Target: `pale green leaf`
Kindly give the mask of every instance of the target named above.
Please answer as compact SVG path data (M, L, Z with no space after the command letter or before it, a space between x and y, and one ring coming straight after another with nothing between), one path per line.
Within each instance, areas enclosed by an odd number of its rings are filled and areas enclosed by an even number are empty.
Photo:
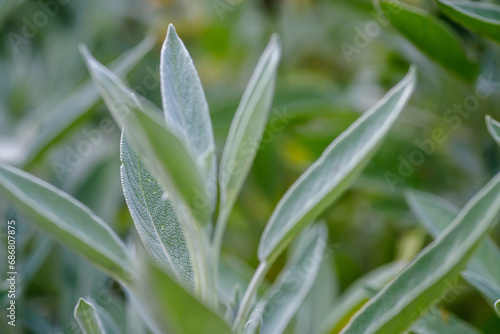
M325 225L317 225L306 231L301 235L299 243L292 255L286 266L275 282L257 305L251 315L247 327L255 326L260 324L260 334L275 334L282 333L308 294L315 280L323 258L324 251L326 247L327 229Z
M404 79L386 94L387 95L366 112L328 146L321 156L288 190L278 204L265 228L259 244L258 255L261 261L273 258L279 254L301 230L339 197L345 191L364 168L375 153L411 95L416 82L415 68L412 68Z
M158 182L127 140L125 134L122 132L121 147L121 174L123 190L128 207L139 235L146 249L155 262L167 270L182 283L189 287L193 287L194 280L190 257L183 232L175 212L170 202L165 199L166 195Z
M192 60L182 41L177 35L174 27L170 24L161 52L160 73L163 108L167 126L179 132L194 158L202 168L202 173L206 173L208 181L211 183L210 204L213 209L217 195L216 182L216 170L215 147L211 119L203 88Z
M227 334L231 333L230 329L221 317L212 310L197 299L180 285L160 268L150 263L146 259L142 259L141 277L140 281L143 300L146 308L162 333L183 334L216 333Z
M471 81L478 75L478 66L468 60L463 46L457 34L443 22L433 16L422 9L394 1L381 1L380 5L382 9L388 13L391 13L388 19L397 30L426 55L445 68L455 74L467 80Z
M87 301L80 297L74 311L74 316L84 334L105 334L105 332L100 318L94 307L91 303Z
M500 256L500 250L491 238L487 237L467 264L467 268L461 275L484 295L491 306L500 296ZM406 198L409 205L413 212L423 225L431 234L435 239L439 236L457 216L459 209L447 201L434 195L414 190L406 193Z
M123 127L128 139L134 148L144 160L162 186L168 192L169 197L182 221L189 221L183 217L190 216L194 217L198 223L204 225L208 223L210 214L209 199L205 191L206 181L200 173L197 163L190 153L182 137L179 137L178 133L165 125L165 121L161 118L160 111L150 102L145 99L140 99L123 84L121 80L91 56L86 48L82 47L82 51L92 76L115 120Z
M465 1L456 1L436 0L437 3L442 12L456 22L474 31L499 43L500 43L500 8L497 4L481 2Z
M354 283L334 301L333 305L328 310L329 314L325 318L321 326L322 330L321 333L338 333L344 325L348 322L352 315L360 309L373 295L369 290L379 290L397 275L403 268L405 264L402 262L394 262L377 268L364 276Z
M72 92L55 104L43 105L38 109L34 111L32 116L26 124L22 124L23 135L35 128L35 133L28 143L27 152L23 162L24 166L30 165L38 161L48 149L65 135L93 106L97 104L99 97L99 92L90 78L79 86ZM154 45L154 39L149 36L133 48L125 53L109 65L112 71L120 75L125 75L135 66Z
M500 299L496 301L494 305L495 309L496 312L499 317L500 317Z
M220 181L221 201L225 211L229 211L234 203L248 173L259 147L272 104L276 74L281 54L279 38L275 34L271 39L259 60L241 100L232 122L222 155L219 176Z
M108 225L81 203L50 184L16 168L0 163L0 189L7 193L32 220L36 225L50 233L70 249L84 256L104 271L122 282L129 284L133 278L129 254L125 246Z
M492 118L491 116L487 115L486 118L486 122L488 130L491 135L496 142L500 145L500 122L497 121Z
M498 174L470 200L455 219L438 238L421 251L411 263L391 282L387 285L360 310L351 320L341 333L345 334L364 333L399 333L408 328L414 320L419 318L431 305L433 301L440 298L457 276L483 240L500 210L500 174Z

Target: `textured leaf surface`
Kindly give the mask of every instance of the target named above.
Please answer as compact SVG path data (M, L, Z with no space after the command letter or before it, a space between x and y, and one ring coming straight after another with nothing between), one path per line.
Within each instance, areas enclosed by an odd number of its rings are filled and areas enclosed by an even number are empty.
M69 248L84 256L93 263L112 276L126 283L130 283L133 277L129 255L125 246L108 225L82 204L67 194L48 183L11 166L0 164L0 188L10 196L23 211L32 218L33 223L55 236L59 241Z
M465 1L455 1L437 0L436 2L443 13L444 13L453 20L476 32L497 42L500 43L500 6L492 3Z
M389 21L397 30L426 55L445 68L457 75L470 81L474 79L478 73L478 66L470 62L467 57L462 44L457 34L448 26L430 14L421 9L398 2L392 1L382 1L380 4L383 10L393 14L389 17Z
M169 25L167 35L162 48L160 69L163 108L167 126L179 132L196 160L209 181L213 183L212 191L209 195L213 209L216 197L216 172L215 147L211 119L203 88L192 60L182 41L178 36L173 25Z
M231 332L229 328L219 315L203 304L181 286L161 269L151 264L145 260L141 272L142 276L141 281L144 300L144 304L149 311L153 319L163 333L186 334L211 333L229 334Z
M280 43L277 36L273 36L259 60L241 100L232 122L221 159L220 174L221 200L226 210L230 210L246 178L259 147L272 104L276 74L281 54Z
M415 258L398 276L371 299L351 320L341 333L345 334L358 333L400 333L409 327L412 321L419 318L436 298L440 298L443 292L447 290L484 238L500 209L500 174L498 174L470 200L455 219L442 234L422 251Z
M80 298L75 308L74 313L75 318L84 334L105 334L101 320L94 307L91 303L87 301L82 298Z
M138 153L145 161L147 165L156 176L163 188L167 191L179 217L190 213L201 224L205 224L209 221L210 209L207 201L208 197L205 193L205 181L200 173L196 162L191 155L184 141L176 131L166 127L165 122L160 116L160 111L150 102L144 99L140 99L121 82L122 81L91 56L87 49L82 48L82 52L86 60L90 72L114 118L124 129L128 139Z
M193 287L194 279L190 258L183 232L171 203L165 199L165 194L157 180L134 150L122 132L121 149L121 174L123 190L129 210L131 214L140 237L145 247L156 263L168 270L171 274L188 287Z
M386 96L365 113L344 132L331 143L321 156L288 190L278 204L265 228L259 244L258 255L261 261L271 258L279 254L299 232L342 194L363 169L375 153L384 138L411 95L416 82L415 70L412 68L403 80L386 94Z
M258 304L252 313L247 327L259 325L259 319L262 315L262 320L259 333L264 334L273 334L282 333L308 294L317 276L326 246L326 241L328 232L325 225L318 225L306 231L302 234L298 245L294 251L292 256L283 271L269 290Z
M489 132L495 141L500 145L500 123L492 118L491 116L487 115L486 118L487 127Z
M496 300L500 297L500 265L500 250L491 238L487 237L470 260L465 271L461 275L485 296L489 304L493 305ZM424 226L431 234L435 239L439 236L457 216L459 209L447 201L437 196L430 194L413 190L406 194L407 201L413 212Z

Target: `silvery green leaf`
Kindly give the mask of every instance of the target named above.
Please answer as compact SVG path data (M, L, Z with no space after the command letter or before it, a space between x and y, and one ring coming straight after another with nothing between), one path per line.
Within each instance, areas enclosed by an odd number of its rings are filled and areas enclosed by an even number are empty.
M101 320L94 307L91 303L87 301L82 298L80 298L75 308L74 312L74 316L84 334L105 334L105 332Z
M123 127L128 139L134 148L144 160L162 186L168 193L178 215L183 222L189 221L193 217L200 225L206 225L210 219L209 197L206 192L205 187L206 182L183 139L177 132L165 126L165 122L161 117L158 109L150 102L144 99L140 99L123 84L121 80L91 56L86 48L82 47L82 51L92 76L100 91L102 96L115 120Z
M146 249L156 263L168 270L170 274L188 287L193 287L194 280L191 262L183 231L171 203L165 199L166 195L158 182L127 140L125 135L122 131L121 148L121 174L123 190L128 207L139 235Z
M494 305L495 310L498 316L500 317L500 299L496 301Z
M182 41L178 36L174 27L170 24L161 52L160 73L163 108L167 126L178 132L186 143L188 148L210 184L211 193L209 193L212 209L213 209L217 195L216 182L216 166L215 147L211 119L203 88L192 60Z
M495 301L500 297L500 265L500 250L491 238L487 237L472 257L467 265L466 270L462 272L462 277L480 291L485 297L488 303L492 306ZM431 234L435 239L439 236L457 216L459 209L447 201L437 196L414 190L406 193L406 199L412 211L424 226Z
M318 216L322 211L336 200L350 185L365 167L375 153L408 100L416 83L415 68L412 67L404 79L386 94L382 99L366 112L328 146L319 159L302 174L281 199L268 222L260 241L258 251L258 258L262 261L276 257L304 227Z
M355 314L346 327L342 330L341 334L368 333L398 333L404 331L430 307L433 301L440 297L449 287L484 239L500 210L500 174L497 174L469 201L454 220L439 237L421 251L403 271Z
M328 310L329 314L324 319L321 326L321 333L338 333L347 322L351 316L361 308L373 295L366 287L370 287L370 290L379 290L397 275L403 268L405 264L402 262L393 262L377 268L359 279L354 283L334 301L333 305Z
M500 44L500 7L496 4L483 2L467 1L454 1L436 0L437 4L441 11L455 22L459 23L483 36L490 38Z
M496 142L500 145L500 122L497 121L492 118L491 116L487 115L486 118L486 122L488 130L491 135Z
M220 179L221 202L224 210L230 211L248 173L259 147L272 104L276 74L281 54L280 44L278 36L274 35L269 42L258 62L241 100L232 122L223 152L221 160L219 180Z
M247 327L258 325L260 321L255 321L261 317L260 328L260 334L275 334L282 333L308 294L315 280L321 264L326 246L326 241L328 232L325 225L317 225L306 231L300 236L299 244L298 244L286 266L275 282L264 296L258 303L251 315ZM246 328L246 332L250 333L249 328Z
M125 246L115 233L111 230L109 226L81 203L52 185L25 172L11 166L0 164L0 187L32 220L36 225L51 234L68 248L84 256L94 264L113 277L129 285L135 276L131 266L131 261L129 253Z

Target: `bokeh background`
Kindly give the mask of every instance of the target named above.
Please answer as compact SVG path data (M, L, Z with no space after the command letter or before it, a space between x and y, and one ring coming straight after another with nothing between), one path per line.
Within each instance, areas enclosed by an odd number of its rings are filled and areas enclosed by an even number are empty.
M29 171L68 192L87 205L114 228L124 240L133 241L135 232L121 190L119 167L119 128L108 123L111 118L92 83L78 49L80 43L86 44L97 59L115 69L133 89L160 105L160 92L158 72L160 49L169 23L173 23L191 54L207 95L219 154L222 150L232 117L254 67L271 34L277 32L281 37L283 52L270 121L254 165L231 217L224 241L223 252L241 265L255 267L257 244L266 222L279 199L293 182L321 153L326 146L390 88L403 77L412 62L418 66L418 88L379 152L352 188L322 215L329 227L329 240L334 251L330 258L338 278L331 288L341 291L365 273L394 260L407 260L431 240L409 210L402 193L409 187L437 194L461 206L500 169L500 151L487 132L484 120L486 113L500 120L499 46L484 40L447 20L429 0L405 1L425 9L451 26L462 38L469 56L481 63L481 75L474 83L467 82L433 62L377 15L370 0L309 0L0 0L0 159ZM120 287L85 261L68 251L14 210L2 195L0 202L1 224L9 218L18 220L18 259L22 280L19 285L17 333L79 333L71 313L79 296L92 296L112 317L127 313ZM474 289L468 288L445 308L488 333L498 333L500 320ZM442 129L445 139L428 147L428 152L422 154L418 143L428 143L436 129ZM120 332L134 332L129 320L117 324ZM283 256L268 276L270 280L277 274L284 261ZM0 247L0 268L4 274L5 247ZM0 333L12 331L1 318ZM492 238L500 242L499 227L492 231ZM449 110L461 106L465 112L452 114ZM489 94L477 99L478 90ZM0 298L3 310L6 298Z

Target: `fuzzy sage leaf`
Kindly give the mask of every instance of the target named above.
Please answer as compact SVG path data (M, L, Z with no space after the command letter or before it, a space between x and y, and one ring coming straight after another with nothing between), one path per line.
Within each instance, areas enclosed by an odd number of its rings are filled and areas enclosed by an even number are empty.
M258 255L261 261L271 259L277 256L304 227L318 216L321 212L341 195L360 173L375 153L399 114L408 100L414 88L416 81L415 69L413 67L404 79L392 89L377 103L329 145L322 155L289 189L280 201L267 224L259 244Z
M106 333L103 327L101 320L94 307L91 303L82 298L80 298L75 308L74 312L74 316L81 329L84 334L104 334Z
M48 183L16 168L0 163L0 187L33 221L38 226L51 234L68 248L84 256L106 273L126 284L131 284L134 276L132 269L130 256L126 247L110 227L80 202Z

